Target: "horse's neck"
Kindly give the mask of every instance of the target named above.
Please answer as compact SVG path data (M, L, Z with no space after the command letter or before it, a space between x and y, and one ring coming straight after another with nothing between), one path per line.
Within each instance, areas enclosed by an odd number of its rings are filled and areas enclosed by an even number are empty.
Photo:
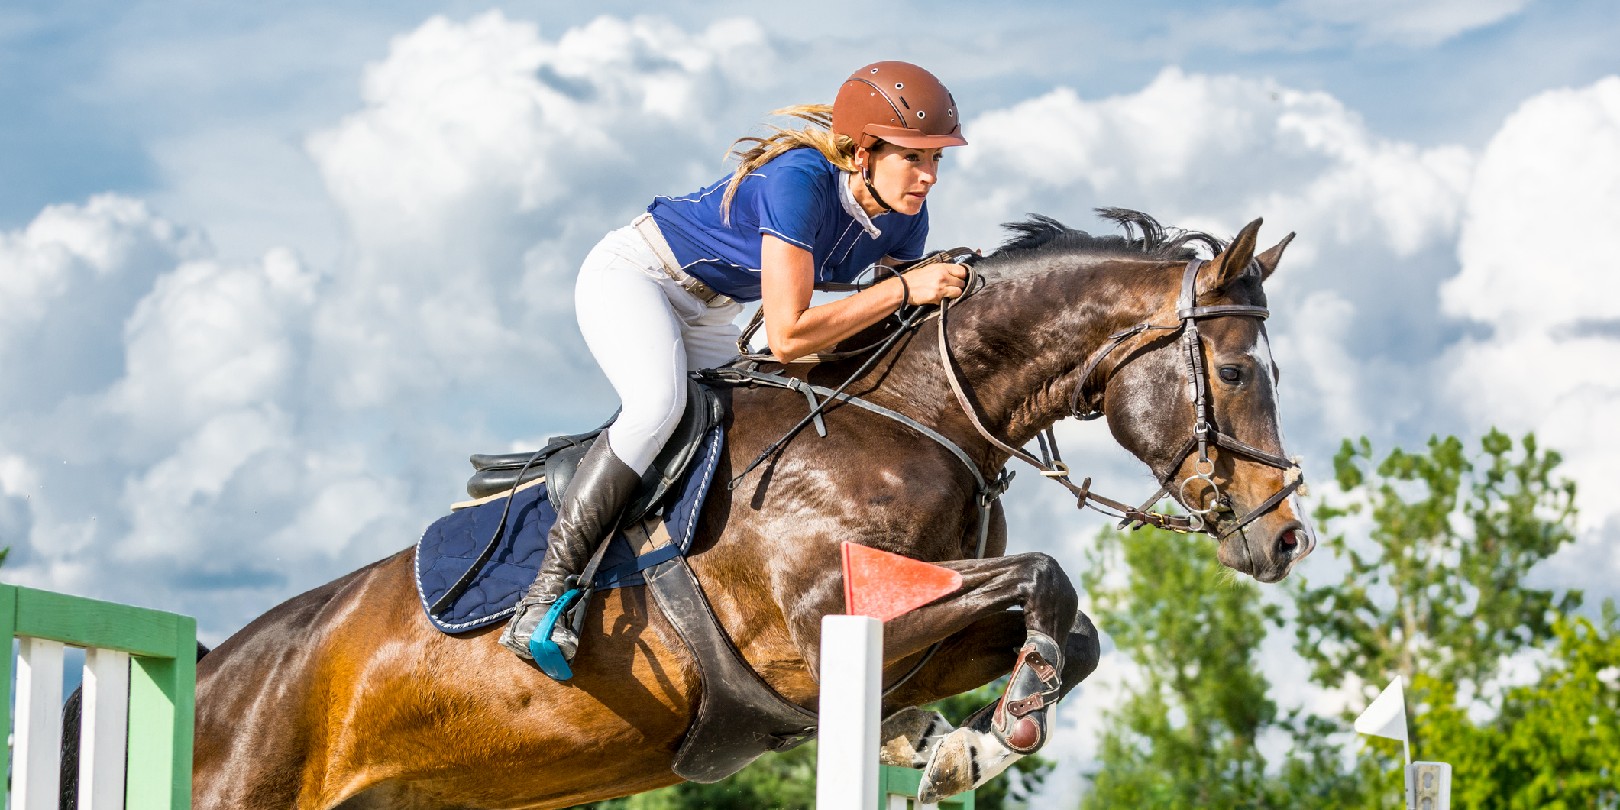
M1156 261L1106 258L1085 260L1050 269L1008 267L974 300L950 316L950 349L987 427L1017 447L1070 413L1070 395L1092 355L1102 350L1112 334L1150 319L1173 303L1180 265Z

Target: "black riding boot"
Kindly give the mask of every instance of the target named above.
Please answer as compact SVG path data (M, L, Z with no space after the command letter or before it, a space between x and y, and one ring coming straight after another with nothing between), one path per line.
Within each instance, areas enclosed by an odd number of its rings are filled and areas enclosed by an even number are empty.
M529 645L530 639L552 605L575 581L638 487L641 476L613 454L604 432L593 444L583 458L566 491L562 508L548 536L548 546L535 580L519 603L499 641L524 659L532 660ZM565 621L558 621L550 637L569 660L573 658L579 641Z

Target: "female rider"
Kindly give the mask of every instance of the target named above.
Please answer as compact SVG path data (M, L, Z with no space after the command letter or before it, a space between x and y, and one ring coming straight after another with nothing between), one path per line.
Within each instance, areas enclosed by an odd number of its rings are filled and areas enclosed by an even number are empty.
M552 628L534 639L543 659L572 659L579 642L555 606L604 538L684 412L688 369L718 366L734 358L741 301L760 300L769 350L782 363L823 349L881 320L904 304L930 304L961 295L967 272L957 264L930 263L838 300L811 307L816 282L851 282L873 263L894 264L922 257L929 224L925 199L936 182L942 149L965 144L954 103L947 89L929 72L909 63L886 61L859 68L840 87L832 107L810 105L779 111L817 125L736 142L740 165L727 177L687 197L658 197L632 225L610 232L587 256L575 286L577 318L587 345L622 401L620 415L586 453L569 485L536 579L520 602L499 641L523 658L532 658L531 639L544 623ZM566 663L559 674L541 663L553 677L567 678Z

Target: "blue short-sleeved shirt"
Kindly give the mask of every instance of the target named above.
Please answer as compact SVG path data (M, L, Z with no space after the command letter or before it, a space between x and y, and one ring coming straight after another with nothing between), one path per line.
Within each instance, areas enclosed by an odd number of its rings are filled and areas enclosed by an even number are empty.
M908 260L922 257L928 228L927 204L915 217L890 211L870 219L871 232L856 218L841 199L839 187L846 175L813 148L797 148L773 159L743 179L734 196L729 225L723 220L720 209L729 175L692 195L681 197L657 197L648 209L683 269L721 293L743 302L760 299L761 236L767 233L812 252L818 282L851 282L869 266L885 257Z

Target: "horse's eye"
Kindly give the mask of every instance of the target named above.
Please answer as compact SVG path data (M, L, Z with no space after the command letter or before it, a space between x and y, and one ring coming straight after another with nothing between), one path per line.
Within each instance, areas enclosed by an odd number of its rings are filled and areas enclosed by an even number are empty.
M1237 383L1241 378L1241 372L1239 368L1235 366L1221 366L1218 372L1221 380L1227 383Z

